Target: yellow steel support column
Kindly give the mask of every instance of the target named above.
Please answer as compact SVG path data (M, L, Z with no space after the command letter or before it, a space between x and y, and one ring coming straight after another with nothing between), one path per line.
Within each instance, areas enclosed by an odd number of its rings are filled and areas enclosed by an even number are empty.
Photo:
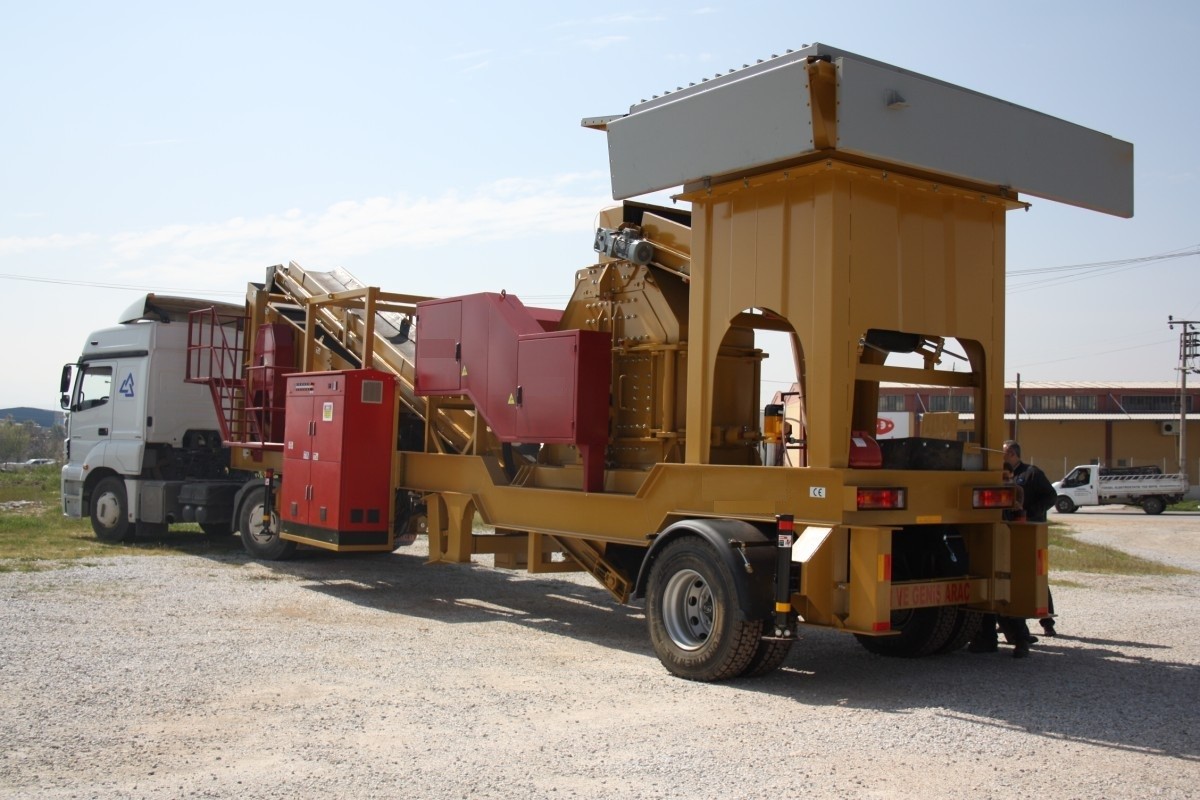
M801 596L796 606L804 622L815 624L840 626L848 610L847 586L848 582L848 530L842 527L806 526L799 536L793 549L793 558L803 554L799 592Z
M1011 592L1011 537L1009 527L1002 523L960 526L960 532L965 540L970 559L971 574L984 580L984 594L973 607L983 609L985 603L988 610L1006 611ZM1000 607L997 603L1006 604Z
M1006 615L1030 618L1039 618L1048 615L1048 526L1043 523L1009 523L1011 541L1011 597Z
M470 562L472 550L472 530L475 511L474 501L470 495L450 492L429 495L426 500L429 546L429 563L440 562L465 563Z
M851 527L850 532L849 613L845 624L848 629L865 632L883 632L890 630L892 530L885 528Z

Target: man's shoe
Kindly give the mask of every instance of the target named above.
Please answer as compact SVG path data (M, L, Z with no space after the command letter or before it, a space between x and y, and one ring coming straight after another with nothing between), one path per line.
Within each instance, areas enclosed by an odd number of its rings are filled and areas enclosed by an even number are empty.
M1016 645L1014 649L1013 656L1015 658L1027 658L1030 654L1029 643L1023 642Z
M998 643L985 641L973 641L969 643L967 650L971 653L989 653L998 651Z
M1051 623L1042 623L1041 626L1043 630L1043 635L1049 637L1053 637L1057 635L1054 623L1050 622Z
M1027 645L1028 644L1034 644L1038 642L1038 637L1033 635L1028 635L1025 641Z

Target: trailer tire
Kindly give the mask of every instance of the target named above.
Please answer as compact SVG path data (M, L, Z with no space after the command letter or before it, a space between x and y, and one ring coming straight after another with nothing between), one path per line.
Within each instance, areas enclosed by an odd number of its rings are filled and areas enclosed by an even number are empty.
M98 539L109 542L123 542L132 540L135 529L128 520L128 502L124 480L119 477L111 475L100 480L91 493L90 510L90 518L93 531Z
M736 579L725 562L709 543L695 536L686 536L669 543L656 561L649 577L646 610L648 628L654 649L664 667L677 676L696 681L717 681L743 675L758 656L763 619L747 619L739 607ZM768 648L759 667L765 667L777 653Z
M265 488L255 487L247 492L244 496L239 516L239 530L244 549L254 558L273 561L286 560L294 554L297 546L295 542L280 538L279 517L272 509L271 518L271 534L263 534L262 518L265 499Z
M939 654L954 652L965 647L980 629L984 614L980 611L961 608L958 611L953 631L947 641L935 651Z
M1166 504L1162 497L1155 496L1146 498L1142 503L1142 508L1146 514L1155 515L1160 514L1166 509Z
M959 609L947 606L920 608L892 612L892 630L899 633L887 636L870 636L856 633L857 640L867 651L880 656L907 658L924 657L938 652L951 642L957 630L956 625L959 621Z
M1077 507L1071 498L1061 495L1056 498L1055 507L1056 511L1065 514L1074 513Z
M778 669L787 658L795 639L761 639L749 664L739 677L752 678L764 676ZM764 620L764 631L770 630L772 623Z

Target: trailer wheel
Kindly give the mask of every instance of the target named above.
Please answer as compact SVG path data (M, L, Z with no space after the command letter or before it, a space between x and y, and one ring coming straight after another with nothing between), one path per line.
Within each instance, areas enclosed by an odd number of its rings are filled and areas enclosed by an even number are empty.
M128 521L128 503L124 480L115 476L110 476L101 480L92 492L90 507L90 517L93 530L98 539L110 542L123 542L133 539L134 528Z
M1147 497L1142 503L1142 507L1146 514L1154 515L1161 514L1165 509L1166 505L1162 497Z
M743 672L740 677L753 678L768 674L779 668L785 660L790 651L795 640L761 639L749 664ZM770 630L773 624L769 621L764 621L764 631Z
M961 608L957 612L954 628L948 640L935 651L939 653L947 653L956 651L965 647L979 630L982 623L983 612Z
M1077 507L1070 497L1059 495L1055 503L1055 509L1060 513L1066 514L1073 513Z
M856 634L859 643L871 653L882 656L906 658L924 657L938 652L950 643L956 631L956 624L959 620L959 609L947 606L911 609L893 612L891 616L891 628L898 633L888 636L871 636Z
M239 530L244 548L253 557L263 560L286 560L294 554L296 547L296 542L280 539L278 515L272 510L271 515L270 532L264 532L262 524L265 500L265 488L257 487L248 491L244 498L239 519Z
M747 671L758 652L763 623L761 619L745 619L739 608L734 576L710 545L699 538L688 536L668 544L656 561L649 577L647 596L647 622L653 646L661 662L673 674L690 680L715 681L735 677Z

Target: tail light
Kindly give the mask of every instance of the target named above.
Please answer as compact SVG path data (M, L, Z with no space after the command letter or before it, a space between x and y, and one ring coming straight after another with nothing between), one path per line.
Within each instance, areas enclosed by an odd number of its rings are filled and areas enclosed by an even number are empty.
M978 509L1005 509L1014 507L1016 498L1016 491L1014 487L1007 486L1005 487L997 487L977 488L972 491L972 507Z
M906 508L906 489L897 487L886 488L868 487L858 487L857 492L857 510L897 510Z

